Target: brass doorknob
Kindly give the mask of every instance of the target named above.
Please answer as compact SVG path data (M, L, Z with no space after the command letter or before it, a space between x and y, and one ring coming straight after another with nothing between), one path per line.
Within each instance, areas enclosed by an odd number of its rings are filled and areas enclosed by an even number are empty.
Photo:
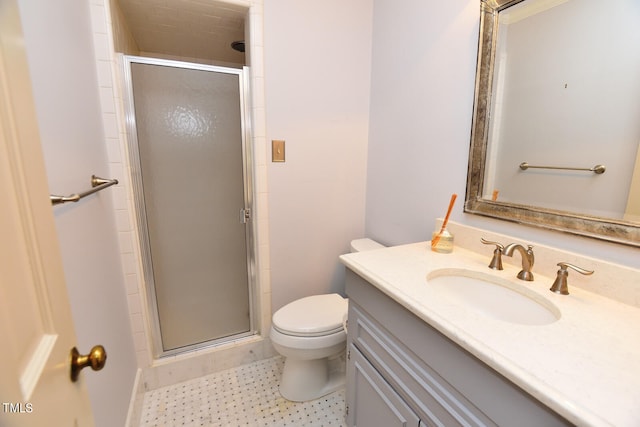
M71 350L71 370L70 375L72 382L76 382L80 372L84 368L90 366L92 370L96 371L100 370L105 366L107 357L106 351L102 345L97 345L93 347L88 355L80 355L76 347Z

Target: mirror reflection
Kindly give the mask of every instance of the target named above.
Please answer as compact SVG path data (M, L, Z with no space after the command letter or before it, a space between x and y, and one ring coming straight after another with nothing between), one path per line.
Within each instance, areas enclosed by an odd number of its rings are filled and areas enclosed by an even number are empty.
M640 182L640 163L637 159L640 139L640 23L640 3L636 0L619 0L607 2L605 11L601 0L526 0L499 13L488 147L488 156L483 197L518 203L618 219L640 220L640 192L631 185ZM563 167L588 170L520 168L522 162L537 166ZM596 165L605 165L606 173L599 174L588 171Z
M482 0L481 32L470 164L465 211L558 229L640 246L640 149L640 3L636 0Z

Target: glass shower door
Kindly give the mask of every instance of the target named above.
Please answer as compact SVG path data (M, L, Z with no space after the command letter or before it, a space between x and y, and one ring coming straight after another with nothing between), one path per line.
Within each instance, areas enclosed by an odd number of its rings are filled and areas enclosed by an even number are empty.
M247 243L249 230L240 211L249 207L250 195L245 182L246 163L244 145L242 70L203 66L179 67L172 61L156 61L134 62L129 57L135 117L137 148L134 152L139 170L133 174L138 182L136 195L145 266L145 276L156 307L157 328L161 337L162 354L251 332L250 280Z

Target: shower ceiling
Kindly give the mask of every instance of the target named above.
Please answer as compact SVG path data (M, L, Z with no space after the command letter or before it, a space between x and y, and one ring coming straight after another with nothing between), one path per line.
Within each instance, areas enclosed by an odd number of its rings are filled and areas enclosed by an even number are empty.
M244 54L233 50L230 46L233 41L244 40L244 24L247 8L210 0L116 0L119 4L121 10L140 51L167 55L187 57L241 64L245 63Z

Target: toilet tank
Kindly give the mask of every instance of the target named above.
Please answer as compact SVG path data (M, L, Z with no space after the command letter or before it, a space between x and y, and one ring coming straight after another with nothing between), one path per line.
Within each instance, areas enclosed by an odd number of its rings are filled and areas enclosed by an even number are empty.
M384 248L385 246L375 241L368 238L358 239L352 240L350 245L350 249L352 253L356 252L360 252L378 249Z

